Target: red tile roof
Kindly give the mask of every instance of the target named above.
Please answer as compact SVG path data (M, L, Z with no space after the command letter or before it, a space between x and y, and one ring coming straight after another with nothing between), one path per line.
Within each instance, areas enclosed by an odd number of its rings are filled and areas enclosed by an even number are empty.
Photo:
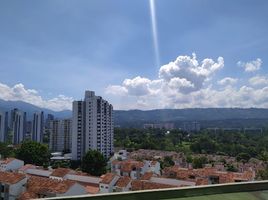
M125 187L130 183L131 179L131 178L124 176L122 177L120 177L116 183L116 186L121 188Z
M110 184L110 183L114 178L116 175L111 173L107 173L101 176L102 181L101 179L100 183L106 184Z
M0 182L3 183L10 184L14 184L24 179L25 178L27 177L24 174L12 172L4 172L0 171Z
M175 186L173 185L163 184L152 182L145 181L139 180L133 180L131 183L132 189L133 191L138 190L144 190L155 189L170 188L174 188Z
M28 181L27 184L27 191L37 193L35 194L50 193L63 193L67 192L70 188L72 186L76 183L75 181L67 180L60 181L58 180L48 178L36 177L31 176Z
M56 170L55 168L50 176L61 177L63 177L68 174L71 170L67 168L57 168Z
M148 180L153 176L153 172L148 172L144 173L144 175L139 179L144 180Z
M33 192L26 191L24 192L19 196L18 200L22 200L37 199L38 197L38 195L37 194Z
M86 192L90 194L97 194L99 191L99 187L93 186L87 185L89 186L84 187L86 188Z

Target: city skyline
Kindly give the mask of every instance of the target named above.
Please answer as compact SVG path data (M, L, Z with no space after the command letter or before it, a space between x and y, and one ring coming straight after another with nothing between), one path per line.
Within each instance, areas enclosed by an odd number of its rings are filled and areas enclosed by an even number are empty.
M6 2L0 2L0 24L2 28L0 40L0 99L7 100L21 100L41 107L58 111L67 109L71 110L72 102L76 99L82 99L81 95L85 89L93 90L113 104L115 109L189 108L194 107L259 107L268 108L267 98L268 90L268 72L266 66L267 58L268 29L266 25L268 3L263 0L253 1L171 1L167 2L162 0L129 2L121 1L114 2L104 1L70 1L66 2L57 0L44 3L31 1L24 3L16 1L16 3ZM158 64L156 53L160 55Z

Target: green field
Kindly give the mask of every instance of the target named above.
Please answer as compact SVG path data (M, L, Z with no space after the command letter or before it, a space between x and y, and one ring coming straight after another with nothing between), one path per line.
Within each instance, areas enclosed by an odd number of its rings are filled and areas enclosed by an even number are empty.
M201 196L191 197L186 197L180 198L166 199L169 200L268 200L268 190L266 191L247 192L233 193L220 194L210 195Z

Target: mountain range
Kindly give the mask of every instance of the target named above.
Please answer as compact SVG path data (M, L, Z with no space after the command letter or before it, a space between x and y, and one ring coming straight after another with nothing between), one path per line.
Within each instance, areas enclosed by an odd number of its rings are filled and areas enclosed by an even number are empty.
M192 108L188 109L159 109L143 111L144 110L114 110L114 124L123 127L143 127L143 124L148 123L155 123L170 122L174 123L177 127L181 127L183 123L197 121L207 127L215 126L220 127L224 127L229 126L236 127L241 126L246 127L251 126L265 126L268 122L268 109L260 108ZM37 111L44 111L45 114L53 114L57 118L70 118L72 114L71 110L67 110L58 112L47 109L41 108L31 104L21 101L8 101L0 100L0 111L9 111L12 109L17 108L21 110L26 111L29 118Z
M55 117L60 119L65 118L70 118L71 116L72 115L70 110L59 111L59 112L48 109L42 108L39 107L22 101L5 101L0 99L0 111L9 111L15 108L17 108L20 110L27 112L27 116L29 120L33 115L34 112L43 111L44 111L45 115L48 114L53 114Z

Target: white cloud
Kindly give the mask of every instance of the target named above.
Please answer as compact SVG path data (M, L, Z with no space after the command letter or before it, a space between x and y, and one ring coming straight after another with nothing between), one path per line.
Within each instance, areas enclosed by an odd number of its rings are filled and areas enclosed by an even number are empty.
M256 76L255 76L249 79L249 81L250 85L255 86L264 86L266 85L267 87L268 83L268 77L264 76L258 76L260 75Z
M217 82L219 85L232 85L236 83L237 83L238 79L233 78L229 77L226 77L222 79Z
M248 84L240 86L238 85L238 81L242 80L241 83L247 83L247 81L230 77L226 77L220 80L215 80L214 73L223 68L224 66L224 59L220 56L216 62L208 58L200 62L199 63L194 53L193 56L180 56L174 61L162 66L159 70L159 77L153 80L143 77L138 77L131 79L127 79L120 85L109 86L106 91L108 93L123 96L125 103L130 99L132 104L127 108L151 109L160 108L182 108L205 107L263 107L268 108L268 78L264 76L256 76L248 80ZM125 104L121 106L117 104L117 109L125 106ZM256 62L262 61L257 59ZM253 62L255 67L256 63Z
M255 59L257 60L250 61L245 63L245 62L240 61L236 64L239 66L244 68L245 72L252 72L256 71L260 69L262 64L262 60L259 58Z
M59 111L69 109L70 111L72 104L73 98L64 96L65 95L58 95L57 97L50 99L46 100L41 97L36 90L32 89L26 89L24 85L20 83L15 85L12 88L7 85L0 83L0 99L2 99L8 101L23 101L43 108L47 108L52 110Z

